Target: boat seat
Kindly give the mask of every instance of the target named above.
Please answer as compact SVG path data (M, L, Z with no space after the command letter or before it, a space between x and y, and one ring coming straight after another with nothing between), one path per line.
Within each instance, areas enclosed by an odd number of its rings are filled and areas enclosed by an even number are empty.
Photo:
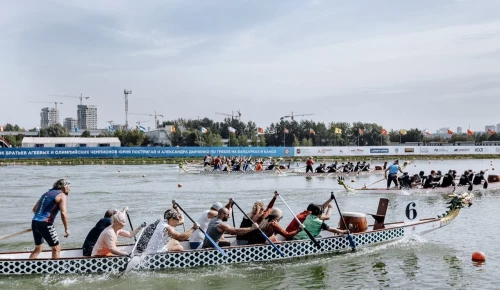
M384 223L387 210L389 202L389 200L385 198L380 198L378 207L377 212L376 214L368 214L370 215L374 218L375 222L373 228L373 230L385 229Z

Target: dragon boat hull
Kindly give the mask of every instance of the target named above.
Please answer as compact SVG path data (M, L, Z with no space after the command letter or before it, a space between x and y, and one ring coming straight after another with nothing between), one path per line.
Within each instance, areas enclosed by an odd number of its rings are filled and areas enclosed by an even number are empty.
M170 252L154 253L141 256L141 262L135 266L134 270L152 270L178 268L184 268L253 262L273 261L346 251L350 250L349 242L346 236L340 236L327 232L322 232L322 238L316 238L322 249L317 249L310 240L281 241L275 245L284 253L284 257L280 256L271 245L262 244L258 245L238 246L234 237L230 237L231 246L224 248L229 257L225 257L214 249L188 250L174 253ZM61 250L61 259L50 259L50 251L45 251L40 254L39 259L29 260L29 252L20 252L0 253L0 275L37 274L50 274L55 273L68 274L112 272L117 273L125 270L129 262L129 257L82 257L82 249ZM458 214L459 209L454 209L442 218L432 218L410 223L399 222L393 223L385 223L385 229L373 230L373 225L369 227L367 232L351 234L358 247L362 247L396 240L405 237L424 233L438 229L450 223ZM129 252L133 249L133 245L120 246L121 250ZM182 242L185 248L189 249L188 242Z

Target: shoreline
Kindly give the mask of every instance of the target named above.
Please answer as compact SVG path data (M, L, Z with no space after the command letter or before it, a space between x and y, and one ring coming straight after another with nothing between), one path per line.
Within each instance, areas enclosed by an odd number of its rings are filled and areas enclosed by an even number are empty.
M21 159L0 161L0 166L19 165L47 166L60 165L140 165L177 164L185 161L190 163L195 162L202 163L202 158L198 157L187 157L185 158L70 158L36 159ZM383 162L398 159L403 161L408 160L456 160L479 159L500 159L500 154L493 154L489 155L402 155L372 156L312 156L315 162L321 161L330 162L361 161L365 160L369 162L374 161L379 161ZM309 156L283 158L283 162L305 162ZM269 157L252 157L253 161L260 158L265 159ZM280 158L276 156L274 159Z

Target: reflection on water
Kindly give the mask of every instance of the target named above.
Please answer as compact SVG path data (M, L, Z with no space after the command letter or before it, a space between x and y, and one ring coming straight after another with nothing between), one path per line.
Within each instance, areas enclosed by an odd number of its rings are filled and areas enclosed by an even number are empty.
M418 260L419 260L416 254L411 250L410 249L407 253L402 256L403 264L401 267L405 275L410 281L414 281L416 277L419 272L420 267L418 265Z
M389 283L390 279L387 275L388 271L385 263L381 261L376 261L378 262L373 263L372 268L375 278L379 283L381 288L382 287L387 287L391 285Z

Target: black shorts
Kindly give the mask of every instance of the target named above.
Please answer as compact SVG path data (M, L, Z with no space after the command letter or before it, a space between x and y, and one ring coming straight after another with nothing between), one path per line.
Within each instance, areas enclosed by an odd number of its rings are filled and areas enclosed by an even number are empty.
M59 245L59 241L57 233L53 224L45 222L43 222L32 220L32 229L34 241L36 246L44 244L44 239L48 244L51 248L52 247Z

